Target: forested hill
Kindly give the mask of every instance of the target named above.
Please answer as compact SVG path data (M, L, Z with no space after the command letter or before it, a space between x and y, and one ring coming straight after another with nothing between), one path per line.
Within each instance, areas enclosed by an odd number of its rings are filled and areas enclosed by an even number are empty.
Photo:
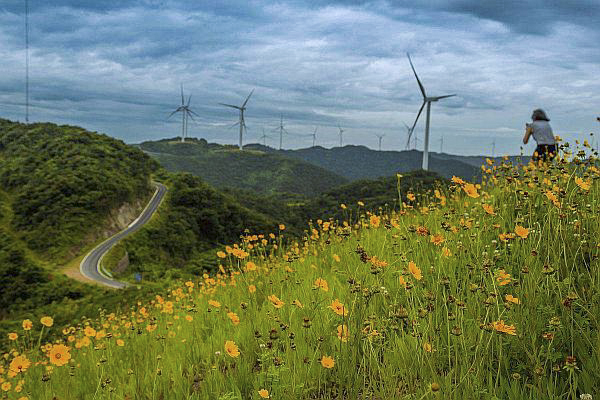
M274 194L284 192L312 196L316 195L331 188L349 182L340 174L302 160L262 151L254 151L247 148L243 151L239 151L237 146L224 146L212 143L208 143L204 140L190 139L183 143L176 139L165 139L158 141L150 141L141 143L140 148L146 151L158 160L164 168L172 172L188 172L200 177L210 184L218 188L234 188L245 189L264 194Z
M125 203L148 197L152 190L150 183L150 174L158 167L157 163L141 151L105 135L89 132L79 127L41 123L27 125L0 119L0 191L5 192L7 207L11 215L5 223L8 229L17 233L30 250L45 254L47 258L58 260L69 256L70 249L80 246L105 220L111 211Z
M422 152L414 150L406 151L376 151L363 146L350 145L328 149L318 146L295 150L277 150L257 144L250 144L246 148L259 151L268 152L310 163L342 176L350 180L371 179L393 175L421 169L422 163ZM483 160L473 162L473 157L467 157L429 152L429 170L436 173L445 178L450 178L455 175L470 180L478 180L480 176L480 167Z

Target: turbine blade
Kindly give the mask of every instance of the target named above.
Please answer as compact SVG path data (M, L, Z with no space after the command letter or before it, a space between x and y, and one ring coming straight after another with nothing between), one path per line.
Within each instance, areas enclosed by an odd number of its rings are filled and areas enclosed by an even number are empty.
M229 129L230 129L238 125L240 122L239 121L235 123L228 128Z
M422 94L425 99L427 97L426 94L424 87L421 82L416 72L411 59L409 53L407 53L407 56L413 72L415 76Z
M222 103L219 103L217 104L233 108L240 110L241 108L238 106Z
M189 107L192 95L190 94L188 98L187 106Z
M249 100L255 89L252 89L252 90L244 102L241 107L244 108Z
M189 110L187 111L194 115L198 117L200 117L197 113L190 109L186 109Z
M195 123L195 119L193 118L191 113L190 110L186 110L186 118L188 117L192 119Z
M174 111L168 116L167 120L168 119L169 119L180 110L178 109Z
M457 95L455 94L450 94L452 95L447 95L435 97L435 101L442 99L452 97Z
M419 111L412 127L410 128L407 142L407 146L408 148L410 143L409 143L415 127L421 114L426 103L426 101L424 101Z

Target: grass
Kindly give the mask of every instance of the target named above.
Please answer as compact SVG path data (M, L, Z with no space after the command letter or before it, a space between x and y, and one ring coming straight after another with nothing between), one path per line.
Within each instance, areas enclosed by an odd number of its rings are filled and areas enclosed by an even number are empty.
M407 201L399 213L346 215L345 221L315 221L303 240L283 247L285 227L275 234L244 236L240 243L216 254L222 265L219 273L179 284L166 293L157 293L153 302L133 304L129 312L115 314L105 311L100 318L65 327L63 339L40 347L48 330L59 330L64 327L41 328L40 321L34 321L32 330L20 331L12 349L1 360L1 394L10 399L261 399L578 399L583 394L599 395L600 336L599 332L600 298L598 179L600 174L593 161L574 161L518 169L507 165L488 165L481 187L457 179L447 192L440 190ZM18 353L31 362L25 371L9 372L19 362Z

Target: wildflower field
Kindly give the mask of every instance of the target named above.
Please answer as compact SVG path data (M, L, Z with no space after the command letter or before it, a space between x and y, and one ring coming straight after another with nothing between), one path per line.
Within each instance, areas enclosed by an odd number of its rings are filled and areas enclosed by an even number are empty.
M52 315L23 323L23 329L11 334L13 348L0 359L0 397L10 399L298 399L565 399L600 398L600 312L599 217L600 173L594 160L565 156L549 165L483 165L484 181L477 185L454 178L451 186L428 193L398 193L406 201L400 210L347 215L346 221L313 221L303 241L284 244L285 226L276 234L248 235L214 255L222 261L218 272L184 282L146 304L138 303L123 313L104 312L101 318L66 327L53 326ZM60 333L60 339L47 343L48 333Z

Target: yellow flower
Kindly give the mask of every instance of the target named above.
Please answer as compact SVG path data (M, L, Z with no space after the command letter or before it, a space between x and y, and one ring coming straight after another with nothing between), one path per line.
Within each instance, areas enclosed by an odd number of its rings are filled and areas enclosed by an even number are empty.
M462 185L466 183L460 178L455 176L453 176L451 180L452 180L452 182Z
M429 342L428 344L427 342L423 344L423 347L425 351L429 353L433 352L433 347Z
M95 337L96 335L96 330L93 328L89 326L87 326L84 330L84 331L85 336L91 337Z
M371 215L370 218L370 225L375 228L379 227L380 223L380 217L379 217L375 215Z
M61 344L53 345L51 349L48 354L51 363L57 366L61 366L67 364L71 357L70 352L70 348Z
M343 342L347 342L347 341L349 337L349 333L347 325L343 324L345 325L338 325L337 329L337 333L338 339L339 339Z
M406 196L408 200L413 201L416 199L415 195L412 193L408 193Z
M340 299L335 299L328 307L332 309L337 315L343 316L347 316L348 312L348 310L343 306L345 305L338 300Z
M264 389L262 389L258 391L259 396L262 398L269 398L269 394L268 390Z
M240 320L237 314L233 312L228 312L227 315L230 319L232 321L233 325L238 325L240 322Z
M437 246L441 245L445 240L445 238L441 235L437 234L439 235L432 235L430 238L431 243L435 244Z
M304 307L302 303L297 299L296 298L293 302L292 300L292 304L299 308L303 308Z
M208 304L212 306L212 307L219 308L221 307L221 303L220 303L217 301L213 300L209 300L208 303Z
M482 206L485 212L490 215L495 215L495 213L493 208L494 207L488 204L482 204Z
M317 278L315 282L314 281L314 286L315 288L319 288L324 291L328 291L329 289L328 284L326 280L321 278Z
M18 339L18 334L13 332L14 333L9 333L8 336L9 340L10 340L14 341Z
M491 323L493 329L494 329L499 332L504 333L511 335L516 335L516 327L513 325L505 325L504 320L500 320Z
M193 321L193 317L190 315L186 315L185 317L186 321L190 322Z
M11 389L12 385L10 382L5 382L0 386L3 391L7 392Z
M155 329L156 331L157 325L155 324L150 324L146 326L146 330L149 332L153 332Z
M520 300L517 298L509 294L505 296L505 300L508 302L516 304L520 304Z
M358 201L357 204L362 207L362 206L366 205L361 201Z
M268 300L271 301L271 302L275 308L282 308L285 303L279 299L276 295L272 294L273 295L268 296Z
M468 196L473 198L477 198L480 196L478 192L477 193L477 189L474 184L468 183L463 186L463 189Z
M15 375L19 373L23 372L27 370L31 364L31 363L27 358L25 355L19 355L12 360L9 367L9 371L15 374Z
M590 189L590 183L585 181L581 178L579 177L575 177L575 183L578 184L576 185L582 189L582 190L587 191Z
M249 261L246 263L246 267L245 270L248 271L253 271L257 270L257 267L255 263L251 261Z
M125 343L124 340L120 339L117 339L116 342L117 346L122 347L126 344Z
M255 293L256 291L256 286L254 285L250 285L249 284L248 289L250 293Z
M529 233L529 229L523 227L519 225L516 225L515 231L516 235L517 235L522 238L525 239L527 238Z
M32 329L33 325L32 321L28 319L24 319L22 323L23 329L27 331Z
M340 262L341 259L340 258L337 254L333 254L333 258L336 262Z
M232 341L226 341L225 344L225 350L228 355L233 358L237 358L240 354L239 350L236 344Z
M510 274L506 273L504 269L501 269L497 271L497 276L496 278L499 283L500 287L508 284L512 281L512 279Z
M222 251L218 251L217 254L218 257L221 258L226 258L226 253Z
M422 279L422 275L421 271L416 265L414 262L410 261L408 265L408 269L415 279L420 280Z
M451 257L452 255L452 253L449 248L445 247L443 247L442 250L442 255L445 257Z
M285 228L286 228L284 224L279 224L279 230L285 230Z
M334 367L335 363L334 358L329 356L323 356L321 359L321 365L325 368L326 368L330 369Z
M47 327L51 327L53 324L53 318L48 316L44 316L46 317L42 317L40 321L42 324L43 325Z

